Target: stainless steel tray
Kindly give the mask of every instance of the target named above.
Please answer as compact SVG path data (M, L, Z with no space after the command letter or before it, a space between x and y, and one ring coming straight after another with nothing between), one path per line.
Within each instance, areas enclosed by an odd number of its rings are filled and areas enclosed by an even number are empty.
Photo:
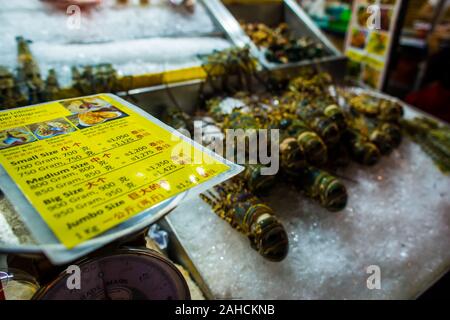
M159 116L165 106L173 105L173 96L182 108L189 113L193 112L199 102L202 81L197 80L188 82L155 87L131 91L128 99L155 116ZM164 229L169 232L170 244L168 251L169 256L173 261L182 265L189 271L192 277L202 290L206 298L212 299L222 296L213 291L215 284L211 276L204 273L205 269L198 260L198 251L196 256L189 250L189 244L177 228L171 213L168 218L158 221ZM396 292L392 294L398 298L413 298L428 288L450 268L450 257L447 253L446 257L442 256L440 261L431 268L423 270L427 276L414 285L414 289L407 292ZM280 217L288 213L283 210L292 205L282 197L289 195L294 203L299 200L290 190L275 190L269 201L279 210ZM341 228L346 228L352 219L345 221L345 215L338 213L341 217L340 226L336 226L336 233ZM187 204L181 210L183 214L189 214L189 210L196 208ZM419 114L408 106L405 106L410 117ZM409 271L400 264L394 271L401 273ZM328 213L323 213L319 219L335 219ZM415 283L418 279L410 278L401 278L403 282ZM230 233L232 237L241 237L243 242L246 238L231 230ZM307 223L313 218L304 214L300 217ZM250 255L254 254L247 245L245 253ZM347 239L338 245L348 246ZM206 216L216 218L212 212L208 212ZM277 266L273 266L273 271L282 270L281 264L279 270ZM429 258L435 257L438 252L433 252ZM224 268L219 263L214 268ZM411 266L411 268L419 268L420 264ZM438 247L445 248L444 244L439 243ZM384 225L385 228L391 228L393 225ZM245 272L254 273L251 268ZM428 219L433 218L424 212ZM357 197L366 197L367 195L362 194ZM361 270L362 275L365 276L365 270ZM259 256L259 263L264 264ZM199 221L192 220L193 225ZM434 220L433 225L440 222ZM225 268L223 272L231 272ZM205 248L204 254L209 254ZM410 219L405 216L406 222ZM217 223L221 223L218 217ZM218 228L217 233L222 232ZM233 261L237 264L241 261ZM232 229L227 226L227 230ZM399 218L402 224L403 220Z
M71 65L82 66L103 63L111 63L122 78L124 87L128 88L131 76L135 76L134 83L145 82L145 86L160 84L166 78L182 81L201 76L196 69L200 69L202 62L195 54L208 54L213 50L235 45L236 39L224 31L216 17L206 4L210 0L197 0L195 13L191 14L180 8L173 8L166 0L153 2L148 6L140 8L138 1L128 1L127 5L117 7L115 1L103 1L103 4L94 10L94 15L99 15L103 19L84 19L80 29L64 33L66 22L63 13L57 14L49 13L48 6L44 1L23 0L3 6L0 15L2 19L2 28L0 34L2 54L0 63L12 71L16 68L16 42L13 37L22 35L33 42L30 48L45 80L48 69L53 68L57 73L60 86L63 88L71 85ZM148 47L152 44L166 47L167 55L148 54ZM175 49L185 45L179 43L190 38L193 47L187 48L183 55ZM19 26L21 16L29 21L26 27ZM117 22L122 23L121 33L117 31ZM95 32L82 33L90 28L95 28ZM196 45L192 37L200 41ZM156 22L160 28L152 27ZM93 50L100 53L92 55ZM154 22L156 16L161 19ZM116 25L109 21L115 21Z
M218 283L211 268L216 268L227 274L234 274L235 270L229 269L230 265L225 263L224 259L229 260L230 256L223 252L216 255L214 267L207 266L200 256L213 254L210 243L196 242L199 238L179 228L187 222L194 224L200 223L198 219L210 219L213 225L212 230L203 230L211 236L209 241L216 243L221 243L228 248L228 252L244 247L244 255L254 255L245 238L230 228L214 215L210 209L201 208L201 199L188 203L182 204L169 215L161 225L169 232L171 240L170 258L182 265L191 272L193 278L201 288L207 298L221 298L225 297L238 298L252 298L247 295L241 296L233 295L227 296ZM381 264L383 279L391 277L385 291L369 290L365 287L355 291L345 291L350 287L355 287L355 279L349 278L348 271L342 270L342 274L337 274L325 281L329 283L343 281L348 284L348 287L334 288L335 292L327 292L326 286L310 288L311 295L305 298L324 298L328 299L337 297L353 299L371 299L382 298L411 299L415 298L425 291L444 274L450 269L450 255L441 253L443 249L448 250L448 241L444 239L445 234L441 231L439 238L433 242L432 237L426 237L427 246L434 242L432 250L421 250L419 245L411 252L411 256L420 255L428 255L428 261L422 258L408 263L389 262L391 258L377 260L367 259L366 264L356 271L361 273L360 279L365 286L365 280L368 276L364 268L370 264ZM357 209L353 209L353 203L348 206L347 211L338 213L336 218L330 214L322 211L311 203L303 205L308 209L319 213L311 215L297 208L295 204L302 201L301 196L290 190L288 185L280 185L278 190L271 192L266 200L272 207L276 208L280 217L286 219L285 224L289 226L296 213L305 220L305 224L309 227L305 230L290 230L299 233L309 232L308 228L315 229L320 221L328 221L332 219L336 219L336 226L332 228L333 232L340 233L353 223ZM171 105L172 99L167 91L168 87L173 97L184 110L191 113L199 102L199 91L201 87L201 81L193 81L189 82L132 91L131 96L135 103L154 115L158 116L162 110L161 107ZM402 166L403 162L412 162L408 158L412 152L422 153L419 147L412 146L410 142L403 146L401 151L385 159L388 163L386 168L382 166L372 170L368 175L373 179L381 179L386 181L403 179L402 175L396 174L392 166ZM439 220L445 218L434 212L423 211L421 215L411 206L411 211L394 219L402 230L412 223L409 213L419 216L418 220L424 219L434 226L440 224ZM391 251L393 246L399 245L399 251L395 251L391 254L400 254L403 247L403 241L400 230L398 237L394 232L392 243L383 244L384 239L380 239L378 244L376 238L367 244L367 253L370 257L372 247L375 252ZM444 192L439 199L441 208L447 208L449 203L445 195L448 191L437 191L436 187L423 181L416 181L427 192L421 195L421 205L436 200L436 192ZM343 241L332 242L337 246L353 252L350 240L354 238L352 230ZM427 116L427 114L408 105L404 104L405 110L405 117L412 117L420 115ZM431 171L436 172L431 161L424 155L419 158L426 166L422 166L420 171ZM290 269L280 263L279 267L273 266L269 273L261 274L262 279L268 279L273 272ZM375 192L366 190L364 194L356 194L351 191L350 196L365 199ZM400 207L387 205L383 210L387 212L391 211L395 217L395 208L408 207L408 203L403 203ZM379 222L378 227L385 229L396 228L395 223L388 222ZM375 234L368 232L357 241L364 243ZM389 289L392 280L399 278L400 287ZM246 265L240 269L253 274L258 272L255 269ZM315 255L323 255L323 252L310 252L305 257L306 262ZM272 285L284 287L291 282L275 282L271 280ZM345 173L344 176L352 176L353 170L361 172L360 168L356 167ZM289 297L281 296L288 299L306 297L302 294ZM390 97L380 93L371 91L375 95L390 99ZM265 264L261 257L255 257L256 263ZM443 175L435 175L444 181L448 184L447 178ZM370 219L371 210L367 208L366 219ZM239 265L242 261L236 260L230 260L235 265ZM264 298L277 298L269 293ZM182 215L187 216L187 220L179 220ZM359 184L365 185L368 181L359 181ZM229 240L231 247L223 243ZM315 279L316 275L310 275L309 279ZM389 197L396 197L395 193L391 193ZM300 235L299 245L303 243ZM433 228L427 232L436 232ZM300 246L295 250L304 250ZM294 280L290 286L296 286ZM325 235L332 230L325 230ZM230 278L230 283L237 280ZM301 267L309 266L307 262ZM235 247L237 243L241 244L242 239L242 245ZM257 294L254 298L262 298ZM269 286L265 292L270 292ZM427 200L430 195L433 199ZM202 212L193 214L198 210ZM321 289L325 292L319 294ZM384 190L380 185L379 190ZM239 275L241 280L244 275ZM391 170L388 174L385 170ZM246 282L243 286L249 286ZM425 235L427 231L421 232ZM192 248L197 248L193 252ZM427 265L430 262L432 266Z
M209 0L204 3L216 17L223 29L233 41L236 46L249 45L253 54L256 56L264 67L270 70L289 69L297 69L301 67L314 65L319 68L329 70L331 65L334 72L338 70L340 74L334 74L342 76L345 71L346 58L328 39L320 30L298 4L292 0L251 2L245 1L224 1L225 5L219 0ZM307 36L321 43L324 47L328 56L322 58L311 60L306 60L296 63L278 64L269 62L265 57L263 51L258 48L246 34L241 27L238 20L242 20L246 22L259 22L264 23L270 26L275 26L282 22L286 22L295 36Z

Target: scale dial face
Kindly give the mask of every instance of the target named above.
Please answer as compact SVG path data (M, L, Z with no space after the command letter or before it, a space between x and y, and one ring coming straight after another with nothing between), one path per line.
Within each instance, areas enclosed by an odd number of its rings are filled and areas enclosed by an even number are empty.
M113 254L94 258L77 264L81 271L81 289L69 289L67 283L72 283L70 278L73 274L68 274L64 271L58 278L38 292L34 298L46 300L177 300L190 299L189 289L182 275L172 263L158 254L148 250L125 249L118 250Z

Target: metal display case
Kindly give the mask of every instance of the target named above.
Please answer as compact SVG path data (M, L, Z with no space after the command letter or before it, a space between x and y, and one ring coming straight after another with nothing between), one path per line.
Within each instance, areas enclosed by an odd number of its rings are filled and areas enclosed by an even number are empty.
M210 274L205 274L205 267L199 260L200 251L195 254L191 251L193 241L189 244L185 234L179 232L176 221L172 216L177 209L181 210L183 215L189 215L195 206L183 204L167 217L158 222L169 234L170 244L168 248L168 255L170 259L186 268L200 288L206 298L211 299L219 297L214 290L217 286ZM200 91L202 87L202 81L197 80L187 82L131 91L128 96L123 93L124 97L132 101L143 109L157 117L161 115L164 107L172 105L174 97L180 106L187 112L191 113L195 110L200 99ZM397 298L415 298L427 289L449 269L450 263L450 255L440 256L434 251L427 256L428 260L437 259L431 268L422 269L422 278L419 280L406 277L401 277L399 281L410 289L401 291L386 287L390 297ZM274 190L275 195L269 199L269 205L275 207L281 217L286 217L293 209L292 205L301 201L302 196L283 189L278 191ZM41 252L37 246L25 247L21 250L16 246L8 249L3 245L0 253L13 253L31 256L40 256ZM392 262L388 259L383 267L390 268L392 273L401 273L406 272L408 268L415 268L413 264L406 264L410 267ZM332 216L328 214L321 219L338 219L335 232L340 232L341 228L345 229L349 221L341 220L348 212L343 216ZM423 237L429 244L434 241L440 241L438 247L445 247L444 243L446 240L441 237L445 234L441 231L440 238L432 232L429 237L424 233ZM424 114L419 111L415 110L409 106L404 105L407 118ZM353 296L349 298L374 298L370 295L377 291L364 290L358 293L357 297ZM376 243L372 243L373 247L367 246L367 253L379 252L380 248ZM339 241L339 246L352 250L351 245L348 240ZM441 196L439 206L444 209L449 204L445 197ZM408 216L398 217L399 221L405 221L405 225L412 222ZM376 229L367 229L367 237L377 233ZM418 254L422 250L418 247L411 251L411 256ZM430 219L429 212L422 212L421 214L425 219ZM408 152L400 158L403 163L408 156ZM203 254L212 254L205 247ZM364 198L370 195L359 194L358 197ZM243 242L246 238L237 233L235 237L242 237ZM247 253L251 253L252 248L246 247ZM283 197L292 197L290 201L286 201ZM384 228L389 229L392 225L384 225ZM382 193L382 189L371 193ZM364 243L366 238L357 240ZM417 262L418 266L427 261ZM212 210L208 214L214 217ZM323 297L329 297L325 291ZM241 261L234 261L236 265ZM266 298L273 298L269 294ZM191 223L196 223L194 218ZM361 184L367 184L364 180ZM417 181L419 185L424 183ZM390 196L396 198L396 194ZM406 285L411 282L414 285ZM304 263L308 264L307 258ZM274 265L273 269L278 270ZM428 166L432 166L431 161ZM300 285L299 290L303 290ZM277 201L273 202L274 197Z
M265 68L271 71L281 71L287 74L297 72L299 68L311 66L329 71L339 80L344 76L346 59L319 30L301 8L293 0L275 1L265 1L258 4L235 1L223 4L218 0L199 0L208 10L216 23L233 45L240 47L249 45L253 53L258 57ZM264 55L251 41L239 25L238 20L244 20L250 22L262 22L272 26L285 21L297 37L307 35L321 42L325 47L329 55L324 58L296 63L284 64L274 64L265 60ZM203 80L194 80L190 81L156 86L148 86L144 88L131 90L120 94L156 117L160 116L164 107L173 104L173 98L187 112L192 114L200 100L200 94L202 87ZM192 254L182 236L178 234L176 227L170 216L159 221L161 227L169 233L170 244L168 250L169 258L185 267L199 286L206 298L213 299L217 297L213 291L214 283L205 278L197 261ZM392 295L398 298L414 298L429 287L445 272L450 269L450 255L443 256L432 268L426 270L427 276L416 283L414 278L400 278L403 283L414 282L414 288L407 292L396 292L392 289ZM26 255L34 257L42 255L42 249L32 244L28 246L24 243L22 249L18 246L9 247L0 244L0 253L6 254L12 253ZM391 264L390 268L400 274L405 270L404 264ZM421 112L405 105L407 116L421 115ZM423 239L432 242L437 236L432 232L428 237L424 231ZM345 247L351 239L345 239L338 245ZM287 207L277 207L282 217ZM375 250L380 250L380 247L372 247L368 246L366 251ZM444 196L442 200L442 207L449 205ZM436 257L436 252L431 252L429 259ZM350 224L342 218L341 225ZM448 238L439 240L447 243L448 250ZM368 234L377 232L368 228ZM369 195L357 195L362 198ZM386 229L392 226L385 225ZM418 184L423 182L418 180Z
M264 68L271 70L282 70L287 73L292 69L296 69L307 66L312 66L329 70L331 69L335 76L343 77L345 70L346 58L326 37L298 4L292 0L251 2L247 1L230 1L210 0L205 2L205 5L216 18L218 22L226 34L232 39L234 44L238 46L249 45L253 54L259 59ZM307 36L323 45L327 56L318 59L306 60L294 63L279 64L268 61L265 56L264 51L257 47L247 35L241 27L239 21L254 23L263 23L271 27L274 27L283 22L287 23L292 33L295 37Z

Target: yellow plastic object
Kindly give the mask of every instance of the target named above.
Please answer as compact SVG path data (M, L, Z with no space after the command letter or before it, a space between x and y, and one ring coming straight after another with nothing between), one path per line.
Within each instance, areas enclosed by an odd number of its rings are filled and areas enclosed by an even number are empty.
M171 131L169 127L140 113L112 95L105 94L58 101L0 112L0 163L59 240L69 249L75 246L180 193L197 186L229 170L228 165Z

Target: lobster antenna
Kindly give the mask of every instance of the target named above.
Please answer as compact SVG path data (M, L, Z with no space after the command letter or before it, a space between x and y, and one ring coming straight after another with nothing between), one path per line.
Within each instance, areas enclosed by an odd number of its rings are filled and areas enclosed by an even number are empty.
M214 187L215 191L216 190L220 197L221 197L225 196L228 191L227 190L225 184L221 184Z
M210 190L205 191L208 193L210 197L214 199L216 201L220 201L220 198Z
M338 178L344 180L357 184L359 184L359 182L358 181L351 178L347 176L340 174L339 174L334 171L330 171L330 173L331 173Z
M203 193L202 193L199 195L202 200L212 207L215 207L217 203L216 201L210 198L210 197Z

